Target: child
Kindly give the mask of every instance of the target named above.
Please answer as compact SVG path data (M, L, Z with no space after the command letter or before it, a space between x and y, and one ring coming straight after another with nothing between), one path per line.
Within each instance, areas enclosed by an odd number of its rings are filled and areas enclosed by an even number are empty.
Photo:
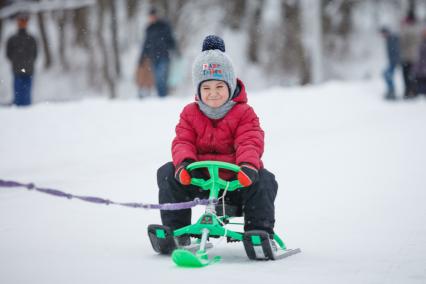
M213 160L237 164L242 168L237 174L228 171L220 172L221 178L228 180L237 178L246 188L227 193L225 201L229 204L242 206L245 220L244 230L264 230L272 236L275 221L274 202L277 193L278 185L273 174L264 168L261 159L264 148L264 133L259 124L259 120L253 109L247 103L247 96L243 82L236 78L233 66L225 51L225 46L223 40L216 36L207 36L203 42L202 53L195 59L192 69L193 82L196 90L195 102L190 103L185 107L180 115L180 120L176 128L176 136L172 143L172 153L173 161L162 166L157 173L157 180L159 188L159 203L173 203L190 201L197 197L202 198L208 198L208 192L190 185L191 175L199 175L203 173L195 171L191 173L186 170L187 165L195 161ZM175 211L161 211L162 224L174 230L191 224L191 209L186 209Z

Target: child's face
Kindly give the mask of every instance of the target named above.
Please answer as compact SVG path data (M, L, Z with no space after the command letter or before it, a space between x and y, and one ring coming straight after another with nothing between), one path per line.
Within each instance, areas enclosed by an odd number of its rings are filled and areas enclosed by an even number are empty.
M200 90L201 98L204 103L210 107L215 108L217 108L223 105L228 100L229 96L229 91L227 86L225 82L216 80L209 80L211 81L206 81L201 84Z

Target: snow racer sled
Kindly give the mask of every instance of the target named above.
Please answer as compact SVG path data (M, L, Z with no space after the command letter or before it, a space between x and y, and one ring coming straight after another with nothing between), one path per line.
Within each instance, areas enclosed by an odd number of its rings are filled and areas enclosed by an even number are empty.
M276 260L301 252L300 248L294 249L288 249L280 237L276 234L271 238L267 232L258 230L248 231L243 233L230 230L225 227L229 224L243 225L244 224L230 223L230 218L243 216L240 208L222 205L215 205L221 190L228 191L233 191L243 187L238 180L226 181L219 177L219 169L224 169L236 172L240 170L239 166L228 163L216 161L204 161L191 163L186 169L190 171L201 168L207 168L210 176L208 180L192 178L190 183L204 190L209 190L209 200L211 201L206 207L205 213L200 217L196 223L173 231L169 227L161 225L148 225L148 234L153 248L157 253L164 254L171 254L173 262L177 265L183 267L203 267L216 262L220 261L221 257L217 256L209 258L207 253L207 249L212 247L211 243L208 243L209 238L227 237L227 242L242 241L248 258L254 260ZM189 237L193 237L197 238L197 242L191 246Z

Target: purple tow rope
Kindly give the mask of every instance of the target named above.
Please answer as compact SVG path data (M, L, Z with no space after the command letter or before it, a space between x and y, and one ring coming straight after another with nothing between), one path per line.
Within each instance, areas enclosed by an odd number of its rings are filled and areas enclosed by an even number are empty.
M116 202L106 199L98 197L86 196L75 195L58 190L54 189L36 187L33 183L25 184L13 181L6 181L0 179L0 187L9 188L24 188L51 195L58 197L61 197L69 199L78 199L83 201L92 203L110 205L110 204L133 208L153 209L166 210L177 210L188 209L200 205L216 204L217 200L210 201L209 199L203 199L195 198L194 200L186 202L178 203L153 204L139 203L126 203Z

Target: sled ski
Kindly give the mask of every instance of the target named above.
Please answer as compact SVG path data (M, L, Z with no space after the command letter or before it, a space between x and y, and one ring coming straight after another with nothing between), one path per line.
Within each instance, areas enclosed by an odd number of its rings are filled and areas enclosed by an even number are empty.
M157 253L164 254L171 254L174 250L179 249L186 250L194 253L199 250L200 246L199 242L191 243L187 245L181 244L177 238L173 236L173 231L169 227L161 225L155 225L153 224L148 226L148 233L152 247ZM210 249L213 248L213 244L207 243L205 246L206 249Z
M169 227L161 225L148 225L148 234L151 244L153 248L157 253L164 254L170 254L177 248L177 244L175 239L173 235L173 231Z
M184 249L178 249L173 252L172 257L173 262L179 266L184 267L191 267L195 268L198 267L202 267L213 264L220 261L221 257L220 256L216 256L210 259L208 258L206 253L205 252L200 254L199 251L195 252L192 252L188 250Z
M294 249L288 249L284 247L279 247L273 238L272 240L270 236L267 232L258 230L252 230L244 233L243 240L244 247L247 255L249 259L254 260L276 260L284 258L301 252L300 248Z

